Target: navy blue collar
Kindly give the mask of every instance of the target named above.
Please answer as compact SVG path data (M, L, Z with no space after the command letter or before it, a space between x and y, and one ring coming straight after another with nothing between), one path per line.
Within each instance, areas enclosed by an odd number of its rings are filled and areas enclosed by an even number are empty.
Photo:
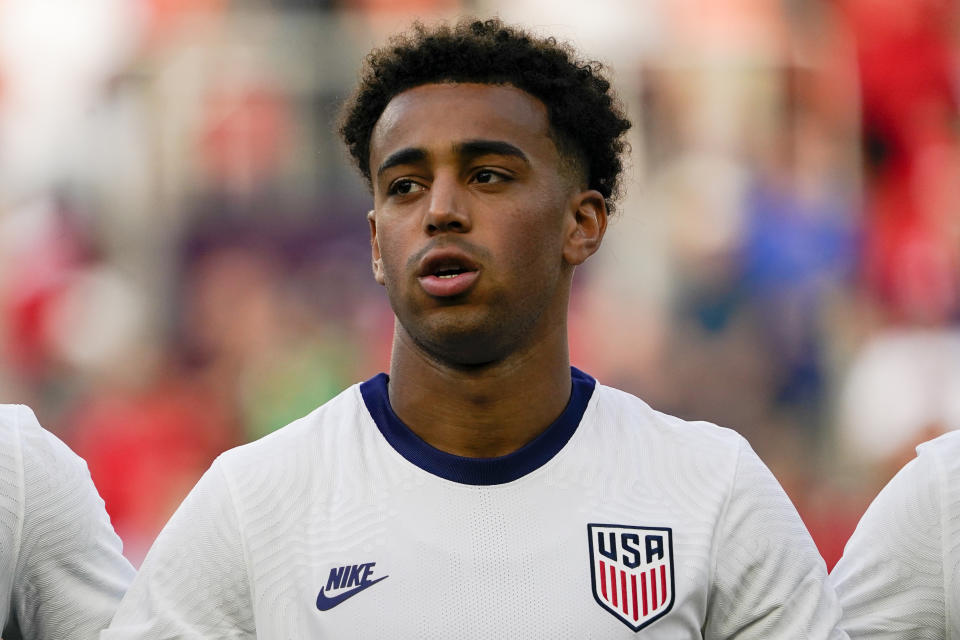
M360 389L366 407L383 436L392 447L411 463L432 474L457 483L476 485L493 485L511 482L539 468L551 459L566 445L577 429L595 387L595 379L583 372L571 366L572 386L569 402L561 415L539 436L515 452L495 458L473 458L454 455L435 448L424 441L399 419L390 405L388 393L388 375L382 373L361 384Z

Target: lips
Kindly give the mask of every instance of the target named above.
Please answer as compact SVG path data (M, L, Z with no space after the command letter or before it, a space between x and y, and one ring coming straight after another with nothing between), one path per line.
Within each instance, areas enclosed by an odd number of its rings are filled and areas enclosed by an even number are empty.
M450 297L459 295L466 292L475 282L479 275L479 266L465 254L461 251L450 249L444 249L428 252L421 261L418 273L418 281L426 293L435 297Z

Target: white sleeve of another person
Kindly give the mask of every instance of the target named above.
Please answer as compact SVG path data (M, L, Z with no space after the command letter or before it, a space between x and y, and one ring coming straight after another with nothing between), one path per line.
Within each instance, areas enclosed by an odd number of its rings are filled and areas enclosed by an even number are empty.
M133 568L121 554L121 542L111 525L102 501L93 484L85 462L51 433L41 428L32 411L23 406L5 406L3 416L17 421L22 474L23 517L10 606L11 621L25 640L44 639L84 640L96 637L108 624L134 574Z
M101 635L101 640L158 640L185 638L252 639L257 637L241 535L231 492L218 459L203 476L165 526L148 553L138 574L122 603L109 629Z
M956 560L960 542L957 501L960 490L960 434L953 433L919 447L920 456L909 463L891 480L870 505L847 544L842 558L830 575L844 611L843 624L852 638L929 640L960 637L956 621L948 620L952 587L960 576Z
M848 636L839 629L840 609L833 591L827 583L826 566L796 510L775 478L746 442L742 440L737 468L725 510L719 523L713 554L714 573L704 632L705 640L761 640L795 638L809 640L843 640Z

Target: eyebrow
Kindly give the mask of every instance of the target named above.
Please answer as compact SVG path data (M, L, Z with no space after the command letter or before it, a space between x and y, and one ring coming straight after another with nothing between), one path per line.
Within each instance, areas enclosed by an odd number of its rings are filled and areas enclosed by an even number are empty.
M469 159L489 155L496 155L516 157L529 164L527 156L521 149L512 144L502 141L477 139L455 144L453 148L456 155ZM412 147L398 150L386 158L377 169L376 175L380 176L383 172L397 165L410 164L421 162L427 159L429 155L425 149Z
M471 140L454 145L454 151L459 155L465 156L467 158L473 158L486 155L496 155L517 157L527 163L529 163L527 156L521 149L509 143L503 141L489 140Z
M379 176L388 169L398 165L409 164L420 162L426 159L428 155L425 149L419 148L404 148L392 154L385 159L377 169L376 175Z

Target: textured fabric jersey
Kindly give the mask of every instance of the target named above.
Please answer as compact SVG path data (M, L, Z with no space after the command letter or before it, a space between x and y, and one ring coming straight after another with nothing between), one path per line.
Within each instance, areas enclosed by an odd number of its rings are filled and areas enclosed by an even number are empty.
M572 397L564 413L537 439L511 455L489 459L460 458L430 447L406 427L390 409L385 374L351 388L306 417L257 442L227 452L214 463L158 537L104 639L228 638L475 639L599 638L818 639L847 637L835 629L840 613L822 561L791 503L770 473L737 433L704 423L689 423L655 412L635 397L601 385L574 369Z
M29 408L19 405L0 405L0 599L0 626L4 638L84 640L95 638L108 624L134 574L133 568L121 554L121 543L113 529L84 462L56 437L42 428Z
M960 432L952 432L917 447L918 456L904 467L879 494L867 510L847 544L842 558L831 573L830 579L836 589L844 610L842 623L852 638L928 640L933 639L960 639Z

